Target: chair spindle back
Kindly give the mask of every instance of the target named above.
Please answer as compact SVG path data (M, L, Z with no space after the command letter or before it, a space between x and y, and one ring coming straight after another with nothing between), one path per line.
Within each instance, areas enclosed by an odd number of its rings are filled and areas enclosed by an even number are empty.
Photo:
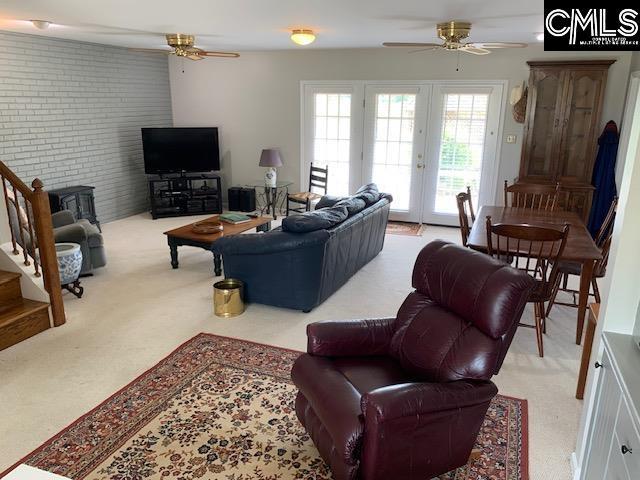
M554 211L558 206L559 195L561 186L558 182L556 185L544 185L523 183L519 184L508 185L505 179L504 186L504 205L519 208L527 208L532 210L547 211ZM511 202L509 202L509 194L511 194Z

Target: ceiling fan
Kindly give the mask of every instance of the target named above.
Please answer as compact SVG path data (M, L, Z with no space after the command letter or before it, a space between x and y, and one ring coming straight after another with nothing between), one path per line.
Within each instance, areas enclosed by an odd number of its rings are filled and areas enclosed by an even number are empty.
M195 42L195 35L175 33L177 34L166 34L166 40L168 45L173 50L155 49L146 49L134 48L129 50L141 52L156 53L161 53L170 55L174 55L192 60L201 60L207 57L238 58L239 54L234 52L208 51L194 46Z
M413 52L420 51L442 49L452 51L463 52L478 55L486 55L491 53L490 49L503 48L523 48L528 45L525 43L501 42L485 43L465 43L461 42L469 36L471 29L471 23L459 21L450 21L437 24L437 36L443 40L444 44L428 43L396 42L384 42L382 46L389 47L402 47L419 48Z

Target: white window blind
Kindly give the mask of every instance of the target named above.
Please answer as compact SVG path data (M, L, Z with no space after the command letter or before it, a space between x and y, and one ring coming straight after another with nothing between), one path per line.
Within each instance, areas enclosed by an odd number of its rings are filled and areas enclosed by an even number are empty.
M467 186L471 187L474 205L478 205L478 191L480 186L488 108L489 94L479 93L445 93L443 102L441 143L439 157L437 187L435 203L435 211L439 213L456 213L457 209L455 195L465 190Z

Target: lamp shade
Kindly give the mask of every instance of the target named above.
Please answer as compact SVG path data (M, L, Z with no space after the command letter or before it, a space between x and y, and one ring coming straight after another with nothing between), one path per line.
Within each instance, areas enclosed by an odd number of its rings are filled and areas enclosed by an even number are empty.
M264 167L279 167L283 165L280 154L278 149L263 149L261 155L260 159L259 166Z

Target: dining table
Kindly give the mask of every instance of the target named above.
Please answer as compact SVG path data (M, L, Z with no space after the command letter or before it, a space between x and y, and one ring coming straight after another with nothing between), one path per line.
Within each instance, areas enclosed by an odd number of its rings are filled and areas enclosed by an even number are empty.
M570 226L564 250L561 256L561 260L581 263L581 269L576 334L575 341L577 345L581 343L587 309L589 294L594 266L597 260L601 259L601 253L587 229L583 220L574 212L559 210L550 211L527 208L496 206L488 206L480 207L468 239L468 247L479 251L488 252L487 239L486 218L491 217L492 224L527 224L537 226L561 229L566 223Z

